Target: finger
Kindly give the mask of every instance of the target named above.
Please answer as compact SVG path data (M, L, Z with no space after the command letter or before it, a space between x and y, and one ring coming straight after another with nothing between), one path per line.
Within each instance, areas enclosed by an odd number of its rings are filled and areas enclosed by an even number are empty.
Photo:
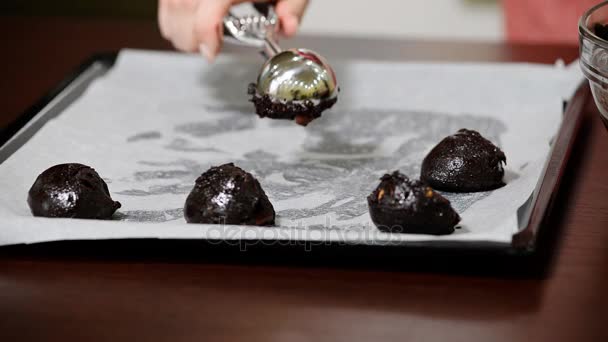
M305 11L308 4L308 0L280 0L276 6L276 12L280 20L281 28L282 33L289 37L294 35L297 31L300 23Z
M199 48L201 52L209 61L213 61L219 52L223 42L223 18L228 12L233 3L243 2L240 0L201 0L198 8L194 30L196 36L199 44Z
M170 33L168 17L168 9L167 0L159 0L158 5L158 14L157 18L160 31L162 37L168 40L170 37Z
M179 11L171 15L170 20L170 39L174 46L179 50L187 52L194 52L198 51L198 40L192 29L195 23L196 13L193 9L192 11Z
M159 23L161 31L164 37L171 41L175 48L182 51L193 52L198 51L198 46L197 41L194 36L192 28L194 24L197 7L197 0L161 0L159 3Z
M209 62L213 61L219 52L223 44L223 19L229 11L232 5L247 2L251 2L251 0L201 0L198 7L194 29L194 34L198 42L198 50ZM263 2L266 0L253 0L254 2Z

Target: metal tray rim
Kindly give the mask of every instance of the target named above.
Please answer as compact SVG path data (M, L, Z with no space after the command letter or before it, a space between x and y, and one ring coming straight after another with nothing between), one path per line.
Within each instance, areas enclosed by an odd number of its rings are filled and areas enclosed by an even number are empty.
M525 256L532 255L536 249L536 238L543 227L556 195L582 121L584 107L590 93L589 85L584 81L578 88L565 110L563 120L555 140L546 166L543 171L543 175L533 195L533 205L529 214L528 224L513 236L511 244L492 243L480 241L471 242L463 241L409 242L400 246L406 248L411 252L416 250L421 252L442 249L455 252L462 251L485 251L496 254ZM20 115L17 120L0 132L0 164L4 160L2 151L10 144L12 138L21 134L31 120L63 93L84 73L93 66L99 63L108 70L112 68L118 56L118 52L108 52L96 54L87 59L55 87ZM84 86L88 85L97 76L86 82ZM366 246L372 249L385 246L373 246ZM354 248L358 244L346 244ZM149 240L147 239L126 239L130 240ZM331 249L331 243L326 245Z

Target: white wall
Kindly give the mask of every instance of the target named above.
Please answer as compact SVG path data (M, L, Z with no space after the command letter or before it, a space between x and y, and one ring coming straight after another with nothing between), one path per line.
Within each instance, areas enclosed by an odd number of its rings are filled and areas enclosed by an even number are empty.
M503 36L503 23L499 0L486 2L461 0L312 0L301 27L301 33L357 36L434 38L438 39L453 38L468 40L495 41L501 40Z

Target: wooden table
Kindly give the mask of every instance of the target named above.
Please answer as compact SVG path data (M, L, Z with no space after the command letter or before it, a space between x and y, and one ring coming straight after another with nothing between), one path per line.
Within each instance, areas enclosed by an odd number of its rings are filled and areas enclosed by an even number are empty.
M441 341L577 341L608 340L608 256L608 136L591 103L549 223L560 235L545 279L493 277L306 267L271 266L191 260L186 258L114 256L111 250L101 256L82 254L40 253L36 247L0 249L0 341L194 340L211 340L319 340L370 341L388 340ZM113 50L126 46L140 48L167 48L153 23L103 20L23 18L4 17L0 21L3 43L0 64L2 68L0 126L4 126L60 80L82 60L95 52ZM455 61L524 61L549 63L560 57L569 62L577 57L576 47L366 40L309 37L290 43L319 50L330 57L361 57L395 60L417 59Z

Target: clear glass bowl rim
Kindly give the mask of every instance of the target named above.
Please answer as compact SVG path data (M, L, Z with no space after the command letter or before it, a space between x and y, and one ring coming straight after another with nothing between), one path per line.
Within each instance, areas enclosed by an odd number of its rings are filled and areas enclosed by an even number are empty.
M587 10L581 17L578 24L579 28L579 32L582 37L591 41L595 44L599 45L607 49L608 49L608 41L604 40L599 37L591 30L587 27L586 23L588 18L598 9L608 5L608 1L604 1Z

